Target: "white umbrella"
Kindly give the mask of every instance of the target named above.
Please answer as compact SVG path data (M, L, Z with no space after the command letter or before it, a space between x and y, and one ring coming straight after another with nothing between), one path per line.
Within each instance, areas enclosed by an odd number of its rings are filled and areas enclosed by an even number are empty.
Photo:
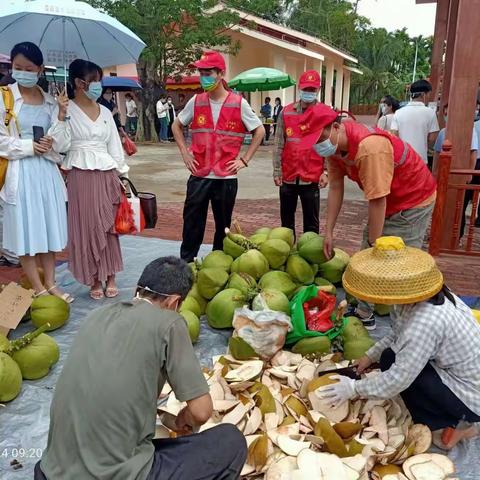
M9 54L12 47L19 42L28 41L35 43L43 52L45 65L63 66L66 72L67 64L77 58L81 58L92 61L102 67L132 63L136 63L140 54L145 47L144 42L130 30L114 18L100 12L84 2L69 0L35 0L26 2L11 2L0 7L0 53Z

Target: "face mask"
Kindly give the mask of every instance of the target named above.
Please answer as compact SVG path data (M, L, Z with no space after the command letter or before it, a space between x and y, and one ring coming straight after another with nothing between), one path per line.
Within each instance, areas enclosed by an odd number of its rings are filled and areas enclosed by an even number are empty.
M217 86L217 79L213 77L209 76L200 76L200 82L203 89L204 90L208 92L214 90Z
M300 91L299 97L300 95L300 100L304 102L305 103L311 103L315 101L317 97L317 93L315 92Z
M382 114L385 115L388 113L388 106L384 104L382 104L381 109Z
M32 88L37 84L38 80L38 72L34 72L22 71L14 69L12 71L12 78L17 81L20 86L27 88Z
M333 145L329 136L329 138L321 142L314 145L314 148L317 154L323 157L327 157L331 156L335 154L338 146L338 142L337 141L337 145ZM330 137L333 130L333 127L330 133Z
M172 103L172 100L169 100L167 101L169 105L170 104Z
M100 96L102 92L102 85L100 81L96 82L91 82L89 85L88 89L85 93L91 100L96 101Z

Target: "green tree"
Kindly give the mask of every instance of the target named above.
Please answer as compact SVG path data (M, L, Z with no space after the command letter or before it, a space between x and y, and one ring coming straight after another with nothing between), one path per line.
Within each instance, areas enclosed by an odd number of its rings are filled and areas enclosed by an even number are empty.
M225 52L235 52L239 45L233 42L227 32L238 21L238 15L227 9L215 11L211 9L219 2L211 0L88 0L93 6L102 10L119 20L139 36L147 45L140 58L137 68L143 89L139 94L140 101L137 139L142 140L155 140L156 103L169 77L177 77L188 72L188 65L200 56L203 50L214 47Z

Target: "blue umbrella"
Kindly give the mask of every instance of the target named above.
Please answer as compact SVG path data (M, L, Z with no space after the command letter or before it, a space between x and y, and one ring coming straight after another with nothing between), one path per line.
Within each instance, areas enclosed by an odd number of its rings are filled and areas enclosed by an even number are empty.
M8 6L2 6L0 13L0 48L2 52L8 54L14 45L22 41L30 41L38 45L44 54L45 64L64 67L65 77L68 63L77 58L90 60L103 67L122 64L137 63L140 54L145 46L141 39L117 20L101 12L84 2L69 0L34 0L27 2L18 2Z
M126 77L104 77L102 80L102 84L103 88L110 88L117 91L126 91L138 89L143 89L139 82L133 79Z

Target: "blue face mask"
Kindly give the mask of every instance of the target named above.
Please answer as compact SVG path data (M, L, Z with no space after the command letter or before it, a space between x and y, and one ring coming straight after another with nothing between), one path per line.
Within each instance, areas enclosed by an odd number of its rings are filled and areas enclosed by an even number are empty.
M200 82L203 89L203 90L208 91L206 92L211 91L215 89L217 85L217 79L213 77L209 76L200 76Z
M34 72L22 71L14 69L12 71L12 78L17 81L20 86L27 88L32 88L37 84L38 80L38 72Z
M336 153L338 146L338 142L336 146L331 142L330 137L329 138L321 142L314 145L314 149L317 154L323 157L328 157L333 155ZM330 134L330 136L333 129L333 127L330 133Z
M91 82L89 85L88 89L85 93L91 100L96 101L101 96L102 92L102 85L100 81L96 82Z
M313 103L317 98L317 93L315 92L300 91L299 96L300 96L300 100L304 102L305 103Z

